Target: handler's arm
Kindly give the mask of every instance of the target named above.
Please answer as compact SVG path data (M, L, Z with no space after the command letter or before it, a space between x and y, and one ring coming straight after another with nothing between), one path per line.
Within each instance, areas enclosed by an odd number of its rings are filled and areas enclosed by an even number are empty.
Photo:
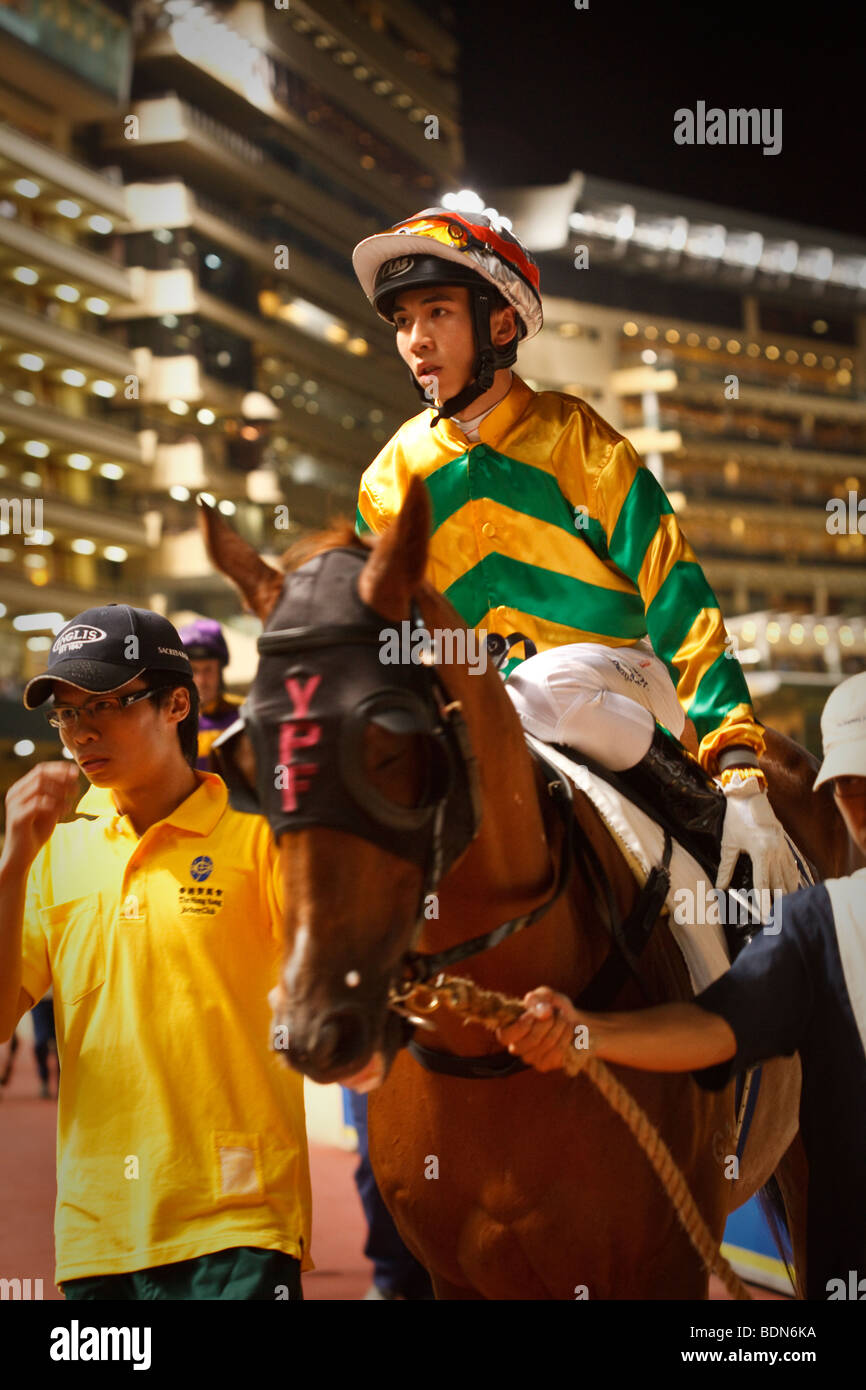
M735 1036L729 1025L722 1017L690 1003L675 1003L630 1013L585 1016L596 1055L604 1060L645 1070L672 1072L700 1069L720 1063L734 1057L737 1045Z
M772 1057L793 1054L810 1026L822 969L822 943L833 929L832 908L824 885L818 885L783 899L769 923L740 954L732 967L700 993L695 1003L672 1003L633 1012L591 1014L578 1011L566 997L543 986L524 997L524 1013L510 1026L497 1030L502 1043L544 1072L562 1066L566 1052L576 1047L607 1061L660 1072L693 1071L699 1084L713 1090L723 1087L736 1071ZM585 1036L575 1031L585 1026Z
M497 1031L502 1042L534 1067L545 1072L562 1066L564 1055L574 1047L585 1045L582 1033L588 1034L589 1051L602 1060L647 1070L676 1072L704 1068L730 1059L736 1052L736 1037L727 1023L718 1015L690 1003L672 1003L638 1011L596 1014L578 1011L565 996L541 987L525 997L526 1012L514 1023Z

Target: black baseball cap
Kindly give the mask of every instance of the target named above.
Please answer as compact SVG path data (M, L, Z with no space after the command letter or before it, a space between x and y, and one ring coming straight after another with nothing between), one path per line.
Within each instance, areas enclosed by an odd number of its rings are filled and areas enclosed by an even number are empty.
M45 672L28 682L23 697L25 708L34 709L46 702L53 694L53 681L60 680L87 692L104 693L116 690L149 670L172 671L183 677L193 677L192 668L177 630L166 618L155 612L118 603L83 611L63 627L52 644Z

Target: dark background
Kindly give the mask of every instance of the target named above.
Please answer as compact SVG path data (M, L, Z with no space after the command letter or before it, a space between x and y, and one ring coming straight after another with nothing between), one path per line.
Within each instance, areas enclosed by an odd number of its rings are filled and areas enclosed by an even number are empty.
M672 0L589 0L589 10L574 10L573 0L467 0L457 6L457 31L464 48L460 74L469 187L560 182L573 170L854 234L866 235L865 23L856 0L782 5L774 0L757 0L752 4ZM681 106L694 110L699 99L719 108L782 108L782 152L766 157L759 146L678 146L673 141L674 111Z

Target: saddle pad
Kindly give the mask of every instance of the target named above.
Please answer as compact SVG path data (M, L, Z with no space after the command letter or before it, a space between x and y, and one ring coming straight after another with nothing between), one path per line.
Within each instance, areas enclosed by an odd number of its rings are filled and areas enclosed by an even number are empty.
M699 863L674 839L670 867L670 887L666 901L669 928L681 951L695 995L699 993L729 968L730 962L723 929L720 924L676 920L704 915L700 906L707 903L707 893L712 887ZM638 884L643 885L651 869L661 862L664 846L663 829L605 781L591 773L586 766L563 755L559 750L524 731L527 743L538 750L588 796L618 845ZM683 896L683 891L691 894L690 899Z

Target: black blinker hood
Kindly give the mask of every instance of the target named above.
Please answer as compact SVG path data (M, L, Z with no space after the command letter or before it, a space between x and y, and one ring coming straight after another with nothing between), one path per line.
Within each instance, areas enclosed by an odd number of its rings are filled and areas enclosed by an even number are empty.
M451 707L435 668L415 663L382 664L383 631L395 625L365 604L358 594L358 577L369 552L348 548L325 550L287 576L280 598L258 641L259 667L239 722L214 747L235 809L265 814L275 837L317 825L344 830L420 866L424 872L425 891L430 891L477 834L481 813L475 766L459 707ZM364 761L364 732L371 720L394 732L421 734L424 741L426 784L417 806L403 807L383 796L368 779ZM232 742L241 725L245 726L256 756L257 795L253 797L232 759ZM424 628L419 612L413 608L412 624Z

